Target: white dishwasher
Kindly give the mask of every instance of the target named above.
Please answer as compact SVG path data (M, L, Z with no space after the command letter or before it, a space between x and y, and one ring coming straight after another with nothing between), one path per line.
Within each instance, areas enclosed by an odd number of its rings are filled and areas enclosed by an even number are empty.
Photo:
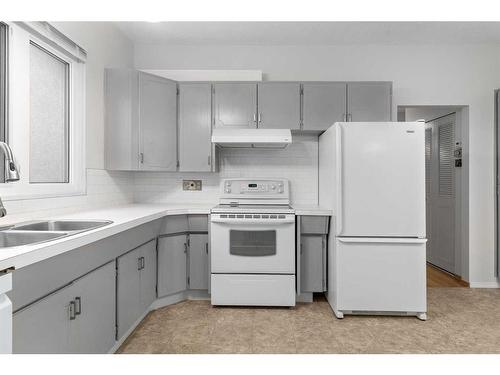
M12 353L12 304L6 293L12 289L12 275L9 273L5 274L0 274L0 354L8 354Z

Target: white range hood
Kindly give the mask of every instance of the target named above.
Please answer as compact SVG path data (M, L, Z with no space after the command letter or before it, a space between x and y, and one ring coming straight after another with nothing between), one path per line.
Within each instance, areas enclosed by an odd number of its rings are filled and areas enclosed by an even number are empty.
M282 149L292 143L292 135L290 129L225 129L217 128L212 130L212 143L220 147L229 148L271 148Z

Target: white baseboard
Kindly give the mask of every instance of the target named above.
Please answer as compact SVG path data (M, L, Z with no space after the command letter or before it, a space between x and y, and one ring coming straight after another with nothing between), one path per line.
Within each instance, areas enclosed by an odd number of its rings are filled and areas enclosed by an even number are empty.
M500 288L500 282L498 281L493 281L489 282L470 282L470 288Z

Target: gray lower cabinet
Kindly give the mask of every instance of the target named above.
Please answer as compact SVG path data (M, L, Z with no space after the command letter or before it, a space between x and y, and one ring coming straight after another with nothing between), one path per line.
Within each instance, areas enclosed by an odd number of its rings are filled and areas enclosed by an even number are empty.
M346 121L345 117L347 112L346 104L347 84L342 82L311 82L303 84L303 130L310 131L323 131L327 129L336 122L341 121Z
M208 290L208 280L209 276L208 271L208 234L189 234L189 289L204 290Z
M301 259L300 263L301 267L301 292L321 292L325 291L326 281L326 235L301 235Z
M391 121L392 115L392 82L354 82L347 85L347 103L348 121L360 122L365 121L373 122L378 121Z
M273 129L286 129L299 130L301 122L301 113L300 109L301 101L301 88L300 83L294 82L267 82L258 84L258 128Z
M212 113L212 85L209 83L179 83L179 171L198 172L210 172L214 170L213 149L211 141Z
M177 235L166 236L158 238L158 296L161 297L181 292L187 289L187 234L179 234Z
M257 124L256 112L257 110L257 94L256 83L216 83L213 85L214 95L214 126L218 128L256 128Z
M76 280L72 283L16 312L13 318L13 353L107 353L115 343L114 325L115 319L115 262L111 262Z
M144 313L153 302L156 296L156 241L152 240L147 243L121 256L117 260L117 339L120 339Z

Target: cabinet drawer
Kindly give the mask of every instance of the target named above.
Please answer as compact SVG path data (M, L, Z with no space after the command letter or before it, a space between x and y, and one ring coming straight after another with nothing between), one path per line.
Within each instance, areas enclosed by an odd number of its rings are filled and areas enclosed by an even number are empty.
M301 226L300 228L301 234L328 234L328 226L329 216L301 216Z
M208 215L188 215L188 221L189 231L192 232L208 232Z
M177 215L165 217L161 226L160 231L160 235L164 235L178 233L186 233L189 229L188 220L187 215Z

